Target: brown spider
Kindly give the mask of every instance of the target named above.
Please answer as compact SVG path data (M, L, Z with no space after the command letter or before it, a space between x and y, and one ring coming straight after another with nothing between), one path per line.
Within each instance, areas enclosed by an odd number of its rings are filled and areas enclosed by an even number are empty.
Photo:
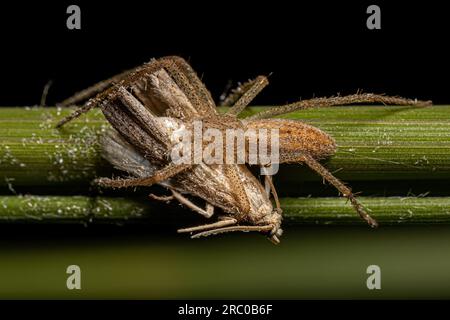
M279 133L279 163L304 163L335 187L344 197L348 198L356 211L370 226L376 227L377 223L365 210L355 197L352 191L317 161L335 154L336 145L332 137L319 129L299 121L269 118L297 110L360 103L375 103L423 106L430 105L431 102L372 94L359 94L304 100L270 109L243 119L237 119L240 113L269 82L264 75L242 85L224 100L224 105L231 106L225 114L220 114L209 92L187 62L179 57L164 57L120 74L80 92L62 102L61 106L70 106L91 98L86 104L58 123L59 127L98 105L108 121L115 130L103 138L104 157L117 168L128 173L130 177L122 179L101 178L96 180L99 186L118 188L160 184L170 190L171 196L150 196L155 199L165 201L174 199L206 217L211 217L216 206L225 212L216 222L191 228L180 229L179 232L191 232L196 237L233 231L258 231L267 234L271 241L278 243L282 232L281 227L282 216L279 201L270 175L265 176L265 189L244 164L175 164L170 161L169 154L174 145L173 135L175 131L192 127L193 121L202 121L205 128L213 128L223 131L228 128L263 130L277 128ZM206 209L200 208L187 198L186 194L205 199ZM275 210L269 198L270 191L276 204ZM246 145L251 146L252 142L246 139Z

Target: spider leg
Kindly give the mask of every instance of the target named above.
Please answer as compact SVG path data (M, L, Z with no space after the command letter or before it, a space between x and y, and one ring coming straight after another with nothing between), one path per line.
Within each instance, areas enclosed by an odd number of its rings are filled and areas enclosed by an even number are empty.
M188 80L196 90L196 91L200 93L201 97L211 108L215 108L215 104L210 93L191 66L186 62L186 60L178 56L167 56L169 57L164 57L159 60L164 61L168 61L176 64L178 68L182 71Z
M231 89L229 93L224 93L220 100L220 105L223 106L227 106L232 107L242 96L244 94L252 87L257 79L265 76L260 76L258 77L250 80L238 85L236 88Z
M204 111L208 113L215 110L215 106L210 94L196 74L186 61L180 57L171 56L158 59L154 59L143 65L126 71L104 81L98 83L80 92L58 104L60 106L68 106L92 98L83 106L59 122L56 127L58 128L92 109L97 106L99 102L113 90L115 84L124 84L129 81L133 81L146 76L160 69L166 68L166 70L176 83L184 92L193 105L199 110L205 109Z
M305 154L291 159L286 159L282 162L303 162L308 165L308 166L336 188L340 193L350 201L355 210L360 216L363 219L372 227L377 227L379 223L368 214L362 205L355 197L350 188L345 185L329 171L318 162L314 158L309 155Z
M237 95L236 92L233 97L229 99L228 103L232 101L232 98L236 99L235 103L232 106L227 112L228 115L236 116L237 117L254 98L268 85L268 81L267 77L263 76L259 76L253 80L248 82L241 86L234 92L238 91Z
M134 68L124 71L105 80L99 82L93 85L78 92L66 99L57 104L58 105L63 107L68 106L72 106L82 101L86 101L86 100L103 91L115 83L117 83L126 78L127 76L143 67L139 66ZM185 74L189 74L189 79L193 82L195 82L200 88L202 84L195 73L189 65L183 58L175 56L168 56L160 59L151 61L150 64L157 62L166 61L172 61L182 68L183 68ZM212 101L210 94L209 95L209 99ZM206 90L206 88L202 87Z
M176 191L171 189L174 198L176 199L182 204L186 206L192 210L198 213L207 218L209 218L213 215L214 211L214 206L209 203L206 203L206 210L203 209L199 207L193 203L188 199L181 194Z
M237 220L233 218L229 218L209 224L202 225L193 227L179 229L177 232L180 233L185 233L196 232L205 230L214 229L220 228L236 224Z
M68 116L59 121L55 128L60 128L65 124L77 118L83 114L86 113L98 105L101 100L109 93L108 89L112 90L115 84L122 82L128 77L135 73L137 73L142 70L145 70L150 73L162 68L159 60L153 60L143 65L126 71L94 85L93 85L56 105L61 106L69 106L88 99L92 98L83 105L75 110ZM97 97L91 98L96 95Z
M352 104L359 103L380 103L388 105L408 105L421 107L431 105L432 101L422 101L415 99L402 98L369 93L363 94L356 94L345 96L341 96L307 99L309 100L303 100L282 106L271 108L268 110L258 113L247 118L248 119L259 119L268 118L298 110L302 110L314 108L326 107Z
M152 176L141 178L113 179L107 178L101 178L94 180L94 183L102 187L119 188L131 187L144 186L150 186L154 184L162 182L169 179L177 174L186 170L192 166L186 164L178 165L170 164L156 172Z
M67 123L79 117L83 114L88 112L95 107L95 105L89 102L87 103L81 107L80 107L75 110L69 115L64 118L57 123L56 128L60 128L61 127Z
M216 113L215 107L211 107L205 99L205 94L202 90L198 90L198 84L190 82L189 76L192 77L192 74L186 75L176 62L169 60L163 60L164 67L174 81L177 85L183 92L194 107L201 115L210 115L211 112Z
M64 107L69 106L73 106L82 101L85 101L100 92L106 89L112 85L112 84L117 83L124 78L140 67L136 68L130 69L123 72L105 80L99 82L81 91L77 92L73 95L57 104L59 106Z

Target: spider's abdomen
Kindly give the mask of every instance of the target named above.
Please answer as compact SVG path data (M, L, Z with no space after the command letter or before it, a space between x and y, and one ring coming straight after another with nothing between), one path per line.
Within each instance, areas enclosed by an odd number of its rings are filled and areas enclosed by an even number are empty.
M264 119L260 120L254 120L246 122L247 129L259 129L263 128L269 130L276 127L279 131L279 142L280 162L290 162L289 160L306 153L316 159L322 159L330 156L334 154L336 150L336 144L333 138L328 134L317 128L297 120L281 119Z

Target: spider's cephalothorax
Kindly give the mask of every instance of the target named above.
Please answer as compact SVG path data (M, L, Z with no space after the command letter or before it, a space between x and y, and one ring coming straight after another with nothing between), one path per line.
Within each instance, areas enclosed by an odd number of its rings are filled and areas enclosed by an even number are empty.
M208 164L204 162L175 163L170 155L181 132L192 129L196 121L202 121L202 130L216 129L224 133L227 129L254 130L278 129L279 163L304 163L338 189L351 203L360 216L372 226L377 226L376 221L370 217L348 188L317 161L333 154L336 148L334 140L321 130L299 121L269 118L296 110L359 103L377 103L420 106L431 104L422 101L371 94L361 94L304 100L287 105L273 108L243 119L237 117L253 99L268 83L267 77L261 76L240 86L223 100L223 105L231 106L225 114L220 114L209 92L188 64L180 57L163 57L99 83L62 102L61 105L74 105L81 101L91 98L85 105L60 122L58 127L98 105L114 130L103 138L104 157L117 168L127 172L131 177L120 179L99 178L95 181L102 187L116 187L149 186L156 183L165 186L172 194L168 196L149 195L155 199L166 201L174 199L206 217L212 217L215 207L221 208L224 213L214 223L178 230L182 232L190 232L196 237L232 231L258 231L267 234L270 240L277 243L281 234L281 211L277 195L270 175L264 176L265 188L250 172L245 164L235 163ZM194 196L206 200L206 209L200 208L189 200L186 195ZM275 210L269 198L271 192L276 204ZM255 141L245 140L245 146L249 147ZM239 149L234 149L232 153L239 153ZM268 163L255 163L262 166Z

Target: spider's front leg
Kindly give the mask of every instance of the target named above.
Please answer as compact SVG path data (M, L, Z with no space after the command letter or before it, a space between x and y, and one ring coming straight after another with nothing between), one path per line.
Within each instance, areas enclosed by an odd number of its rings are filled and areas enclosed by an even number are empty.
M58 122L55 128L60 128L69 122L79 117L83 114L88 112L95 107L101 102L103 95L98 95L103 92L108 93L108 90L112 90L114 85L123 81L132 74L140 70L144 69L149 72L153 72L161 68L161 63L157 60L153 60L146 64L126 71L116 75L106 80L97 83L79 92L59 103L56 104L61 107L74 106L80 102L88 100L85 104L78 108L72 113ZM93 97L97 95L97 97L93 99Z
M103 99L116 90L116 86L121 87L125 86L134 81L145 78L159 70L165 69L184 93L197 110L207 113L211 111L215 113L215 106L213 101L209 92L198 77L195 72L183 58L174 56L169 56L158 59L154 59L147 63L119 74L79 92L58 104L58 106L71 106L89 99L83 106L77 109L71 114L60 121L56 126L58 128L96 107Z
M236 89L232 90L231 94L226 97L223 101L223 106L231 106L231 108L227 110L227 114L237 117L248 105L268 84L268 79L264 76L258 76L258 77L239 86Z

